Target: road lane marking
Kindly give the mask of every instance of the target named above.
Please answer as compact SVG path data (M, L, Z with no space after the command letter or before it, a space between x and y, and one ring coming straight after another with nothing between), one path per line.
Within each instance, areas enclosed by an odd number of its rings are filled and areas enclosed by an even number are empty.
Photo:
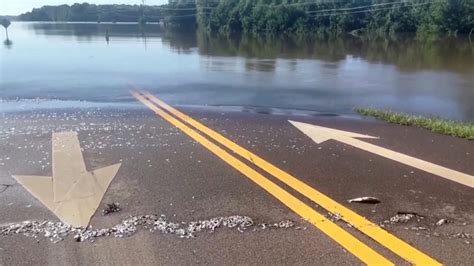
M91 218L97 209L108 187L120 168L121 164L117 164L106 167L90 172L87 171L76 132L63 132L61 133L53 133L52 138L52 170L53 176L32 176L14 175L13 177L29 191L34 196L53 212L60 220L69 225L86 227L89 223Z
M158 115L179 129L213 153L218 157L251 180L272 195L289 208L320 230L363 262L369 265L394 265L391 262L331 221L311 208L301 201L274 183L232 155L209 140L197 132L152 103L143 96L132 91L133 96Z
M470 175L438 165L413 157L362 141L354 138L376 138L371 136L363 135L351 132L333 129L300 122L288 121L294 126L309 137L314 141L319 144L328 140L332 139L375 154L395 161L421 170L444 178L470 187L474 189L474 176Z
M205 134L216 141L252 163L294 189L331 213L338 213L342 219L357 229L394 253L413 264L420 265L441 265L439 262L386 231L353 211L345 207L329 197L296 178L244 148L228 139L222 135L174 108L147 92L142 92L146 97L159 106Z

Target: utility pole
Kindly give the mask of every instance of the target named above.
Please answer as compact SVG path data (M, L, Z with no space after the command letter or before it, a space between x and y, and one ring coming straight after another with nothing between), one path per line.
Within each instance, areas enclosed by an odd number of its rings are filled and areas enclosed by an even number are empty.
M142 4L141 5L142 12L142 16L139 20L139 23L143 25L146 24L145 11L145 0L141 0Z

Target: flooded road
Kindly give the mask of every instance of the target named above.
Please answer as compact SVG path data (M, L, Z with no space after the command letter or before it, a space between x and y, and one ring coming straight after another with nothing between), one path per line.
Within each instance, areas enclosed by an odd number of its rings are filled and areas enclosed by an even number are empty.
M11 41L0 47L0 264L151 264L242 264L401 265L409 263L424 265L474 265L473 241L474 237L474 142L431 132L420 128L397 125L351 115L354 106L372 106L470 121L474 121L474 60L472 47L467 39L449 39L433 43L420 43L409 37L392 40L368 40L352 37L331 40L233 37L213 37L200 33L172 34L153 24L142 28L135 24L15 23L9 29ZM365 197L376 199L371 204L353 201Z
M408 37L389 40L366 40L354 37L327 40L275 38L257 39L244 36L236 37L213 37L198 33L174 34L165 31L158 25L148 25L144 28L133 24L74 24L26 23L14 22L9 29L11 44L3 44L0 50L0 112L6 112L20 108L27 109L51 106L69 107L136 104L128 92L134 85L144 88L177 106L215 106L269 113L279 110L301 110L327 113L350 114L355 106L368 106L469 121L474 121L474 47L466 38L451 39L435 42L420 42Z

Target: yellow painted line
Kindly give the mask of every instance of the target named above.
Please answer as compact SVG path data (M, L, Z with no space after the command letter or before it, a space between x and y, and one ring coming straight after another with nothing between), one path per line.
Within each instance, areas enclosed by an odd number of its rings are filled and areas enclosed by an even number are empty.
M254 182L296 213L316 227L363 262L369 265L394 265L391 262L376 252L356 238L328 219L314 210L304 203L247 165L197 132L156 106L141 95L137 93L132 93L132 95L157 114L170 123L181 130L190 137L202 145L221 159Z
M239 155L275 177L330 212L340 214L342 219L354 227L394 253L413 264L418 265L442 265L439 262L383 229L351 210L345 207L329 197L296 178L270 163L251 152L228 139L220 134L172 107L149 93L141 92L148 98L162 108L189 124Z

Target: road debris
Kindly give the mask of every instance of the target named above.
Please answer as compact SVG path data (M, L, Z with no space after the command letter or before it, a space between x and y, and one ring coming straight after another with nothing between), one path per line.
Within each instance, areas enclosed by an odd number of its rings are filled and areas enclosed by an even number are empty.
M474 234L472 233L468 233L463 232L459 233L454 233L449 234L445 233L443 234L437 233L433 233L434 236L439 237L445 237L450 239L454 239L453 238L462 240L465 244L473 244L474 242L472 241L474 238Z
M449 236L453 238L468 239L474 239L474 234L462 232L460 233L452 234Z
M449 220L447 219L441 219L435 224L438 226L440 226L449 222Z
M334 213L328 212L327 217L330 220L334 222L337 222L341 220L342 218L342 216L338 213Z
M278 223L272 223L274 224L268 223L264 223L258 224L254 231L258 231L256 230L261 229L263 230L271 228L284 229L291 228L295 226L295 222L294 222L290 220L285 220ZM299 230L302 228L300 227L294 229Z
M9 188L13 186L13 184L0 184L0 193L4 192Z
M358 197L360 198L356 198L348 200L349 203L358 203L373 204L377 204L381 202L381 201L374 197Z
M78 242L83 242L88 240L94 242L96 238L107 237L115 237L119 238L132 236L140 229L148 230L150 232L159 232L163 234L168 234L175 235L181 238L194 238L198 232L213 232L221 228L235 229L242 232L252 229L258 231L268 229L286 229L295 227L296 223L290 220L285 220L275 223L265 223L255 224L252 218L238 215L217 217L205 220L201 220L188 222L172 222L168 221L165 215L143 215L139 216L132 216L109 228L95 229L90 226L86 228L82 227L75 227L59 222L45 221L41 222L35 221L26 221L19 223L13 223L0 225L0 236L21 235L28 237L36 238L42 236L49 238L51 242L56 243L65 239L72 235L74 240Z
M102 214L105 215L107 215L111 213L119 212L121 211L120 204L118 203L115 202L107 204L106 208L102 210Z
M428 230L428 228L423 226L413 226L409 228L406 228L412 230L417 231L424 230Z
M418 222L425 218L424 217L416 213L412 212L399 212L394 216L389 219L390 220L386 220L382 223L386 224L390 224L407 223L413 219L413 218L417 217Z
M431 221L423 216L415 212L397 212L397 214L389 219L382 222L379 226L384 227L394 225L402 225L405 230L415 231L417 235L423 235L426 237L440 237L450 239L458 239L462 240L466 244L472 244L474 238L474 234L463 231L459 233L447 232L440 232L439 226L449 223L453 223L455 225L452 220L444 218L443 219L439 219L436 223ZM466 223L463 223L462 226L466 226Z

